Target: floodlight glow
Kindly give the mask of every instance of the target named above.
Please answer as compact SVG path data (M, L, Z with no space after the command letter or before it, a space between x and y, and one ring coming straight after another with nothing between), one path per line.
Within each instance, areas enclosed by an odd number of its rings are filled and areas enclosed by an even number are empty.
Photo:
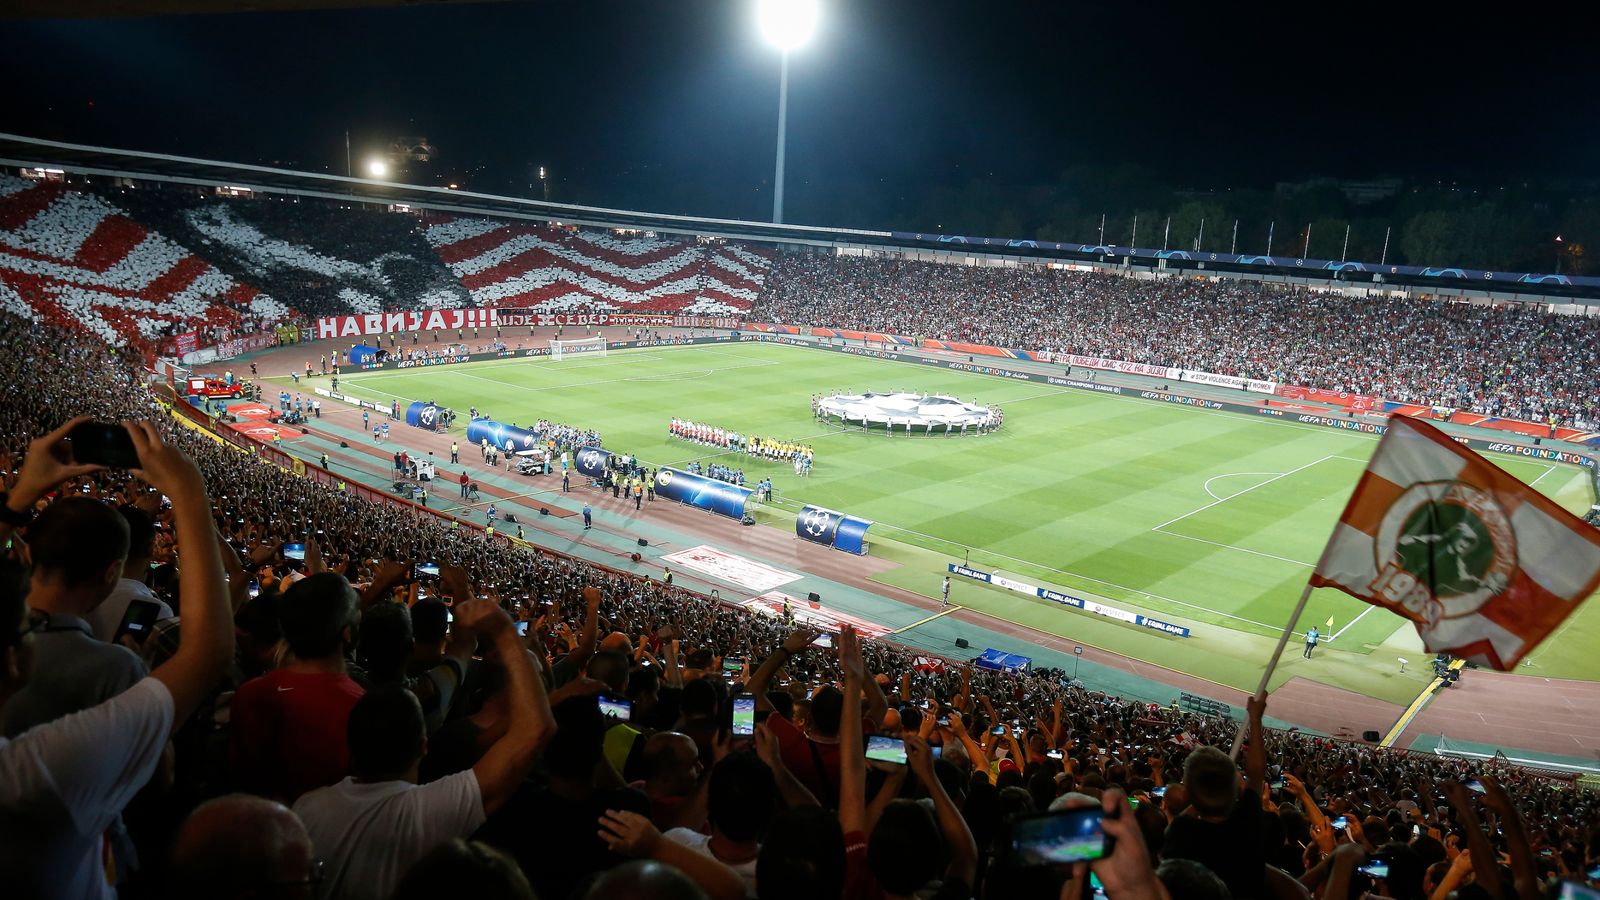
M388 173L388 166L386 162L376 158L369 161L367 165L367 170L370 175L375 178L384 178Z
M819 10L817 0L757 0L757 16L761 33L767 42L785 52L798 48L810 39L816 28Z

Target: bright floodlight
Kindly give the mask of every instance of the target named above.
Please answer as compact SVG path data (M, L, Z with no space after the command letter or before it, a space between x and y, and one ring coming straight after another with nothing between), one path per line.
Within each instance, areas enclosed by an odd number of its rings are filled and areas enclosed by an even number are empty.
M760 29L765 40L781 50L788 51L803 45L815 31L818 17L818 0L757 0L757 12Z
M388 165L384 160L375 158L369 161L367 165L367 170L370 175L375 178L382 178L386 176L388 172Z

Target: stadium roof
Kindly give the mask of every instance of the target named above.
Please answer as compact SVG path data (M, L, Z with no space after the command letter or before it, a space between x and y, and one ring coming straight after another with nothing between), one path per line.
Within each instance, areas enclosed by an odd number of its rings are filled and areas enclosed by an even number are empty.
M59 169L72 174L159 181L203 187L232 186L262 193L275 193L348 202L392 204L463 215L487 215L599 227L653 231L768 243L860 248L966 257L996 257L1034 263L1055 262L1107 266L1126 265L1178 274L1288 280L1313 286L1398 288L1434 294L1480 296L1525 302L1600 303L1600 278L1482 271L1446 266L1424 267L1166 250L1011 239L821 227L688 216L557 203L434 187L60 142L0 133L0 166Z
M0 16L4 18L111 18L198 14L284 12L311 10L484 3L500 0L8 0Z

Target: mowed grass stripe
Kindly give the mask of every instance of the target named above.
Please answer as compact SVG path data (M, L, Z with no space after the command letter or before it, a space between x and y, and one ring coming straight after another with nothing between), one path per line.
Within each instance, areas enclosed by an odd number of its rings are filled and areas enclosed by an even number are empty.
M1203 487L1209 478L1234 472L1284 473L1324 455L1336 458L1174 524L1169 530L1305 562L1314 561L1375 442L1372 436L1087 392L1048 393L1038 384L769 344L644 349L556 362L507 359L461 367L356 373L340 381L358 396L365 390L488 411L497 418L528 424L542 417L601 430L608 446L660 463L713 458L743 468L752 479L770 474L787 499L839 508L883 523L872 533L891 537L891 524L926 536L898 533L908 542L957 560L968 546L975 562L1082 589L1177 618L1262 633L1285 617L1304 582L1304 567L1149 530L1215 500ZM809 415L812 394L843 390L923 390L1009 406L1004 430L984 437L891 437L855 430L830 432ZM713 451L667 437L667 420L675 415L782 439L805 438L817 451L817 465L810 480L795 479L790 467ZM1346 624L1367 607L1338 592L1318 591L1305 622ZM1588 506L1583 474L1564 466L1537 485L1572 509ZM1368 615L1341 643L1381 639L1397 626L1392 615ZM1549 464L1495 456L1496 462L1527 482L1539 477ZM1270 476L1217 480L1211 487L1221 496L1233 494ZM1586 609L1564 635L1594 635L1600 622ZM1057 610L1067 630L1080 617ZM479 372L493 380L459 377Z

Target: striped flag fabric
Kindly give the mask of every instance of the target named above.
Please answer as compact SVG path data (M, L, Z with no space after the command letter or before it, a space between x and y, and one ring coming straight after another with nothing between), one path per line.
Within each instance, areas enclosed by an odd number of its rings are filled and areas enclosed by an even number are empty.
M1311 579L1312 586L1336 588L1412 620L1428 651L1448 653L1501 670L1510 670L1600 586L1600 532L1429 424L1409 417L1395 416L1358 484Z

